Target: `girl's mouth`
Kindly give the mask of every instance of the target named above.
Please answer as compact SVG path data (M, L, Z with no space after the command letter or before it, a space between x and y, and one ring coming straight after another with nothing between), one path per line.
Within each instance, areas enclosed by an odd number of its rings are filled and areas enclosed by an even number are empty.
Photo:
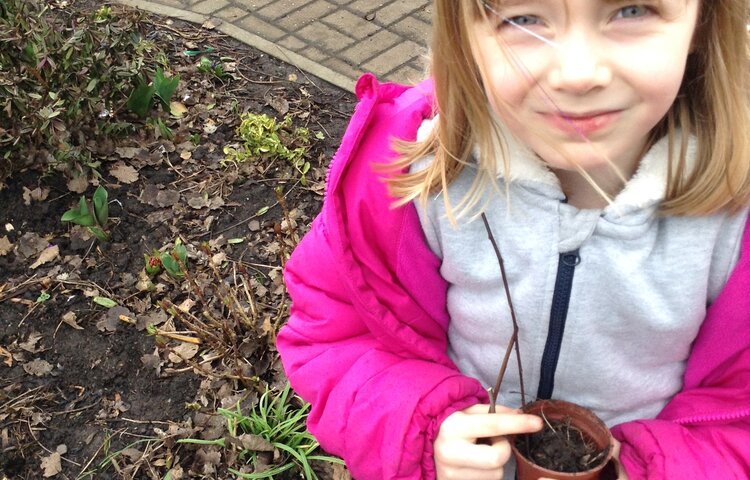
M582 136L587 137L604 129L613 123L619 117L621 110L610 110L608 111L598 111L580 114L567 113L563 112L550 114L546 113L542 114L544 119L555 128L569 135Z

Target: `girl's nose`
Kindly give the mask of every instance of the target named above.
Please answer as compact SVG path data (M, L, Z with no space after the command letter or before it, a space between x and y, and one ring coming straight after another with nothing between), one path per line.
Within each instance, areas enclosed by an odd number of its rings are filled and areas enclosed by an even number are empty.
M585 35L570 34L560 42L556 42L557 47L553 53L553 59L548 75L549 84L553 89L568 91L574 93L585 93L596 88L605 86L612 80L612 72L606 58L606 54L596 40Z

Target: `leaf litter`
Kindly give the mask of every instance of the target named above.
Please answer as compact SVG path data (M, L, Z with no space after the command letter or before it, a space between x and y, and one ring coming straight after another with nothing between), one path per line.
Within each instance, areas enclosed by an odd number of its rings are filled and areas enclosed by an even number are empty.
M272 466L282 455L262 438L247 434L232 435L216 408L253 408L266 386L281 390L287 382L274 346L276 332L285 321L289 307L281 273L284 262L321 207L326 168L354 106L354 97L214 31L215 23L201 27L148 15L149 40L166 47L169 69L181 78L165 122L172 135L166 138L158 128L138 128L127 139L100 146L99 177L80 176L70 180L29 171L18 174L0 192L0 217L5 228L0 237L0 472L10 479L47 478L229 478L228 469L251 472L238 453L240 448L266 455L263 461ZM291 114L294 126L310 128L313 139L304 186L293 166L280 161L254 161L223 166L225 146L240 143L235 130L243 112L264 113L281 120ZM82 227L64 225L58 220L79 198L100 184L109 190L112 241L101 244ZM179 237L187 248L187 264L182 279L163 272L150 276L144 273L144 254L170 252ZM196 71L196 60L183 52L200 50L224 70L224 78ZM176 443L185 438L226 439L228 448ZM319 478L349 478L344 468L320 464ZM65 10L102 7L84 0L66 2ZM116 15L128 15L126 7L110 5Z

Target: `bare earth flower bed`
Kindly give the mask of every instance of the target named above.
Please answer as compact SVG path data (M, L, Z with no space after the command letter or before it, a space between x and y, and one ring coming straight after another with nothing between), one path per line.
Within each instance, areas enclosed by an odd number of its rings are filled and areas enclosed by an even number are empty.
M274 347L275 334L287 317L289 304L281 278L282 264L321 206L326 166L337 146L354 105L354 96L216 32L213 25L198 26L149 16L150 38L167 52L169 66L181 81L173 98L186 108L182 117L168 120L173 137L158 136L156 128L142 128L126 138L97 145L100 179L93 179L84 194L90 198L97 182L109 191L110 242L97 241L86 229L59 221L64 213L77 204L80 194L71 192L63 175L24 171L11 176L0 191L0 479L155 478L234 478L228 469L247 468L232 444L247 438L233 438L218 407L251 409L268 387L280 393L287 384ZM311 130L310 166L302 183L299 170L288 162L266 159L224 164L226 146L238 146L237 129L243 112L268 114L281 120L290 113L294 125ZM172 251L178 239L187 249L186 276L178 279L163 272L151 277L144 272L144 254ZM197 58L184 52L213 49L208 58L226 70L225 78L196 70ZM347 478L342 468L320 465L315 467L321 478ZM207 440L226 438L227 446L178 443L187 438ZM278 461L279 452L266 452L268 464Z

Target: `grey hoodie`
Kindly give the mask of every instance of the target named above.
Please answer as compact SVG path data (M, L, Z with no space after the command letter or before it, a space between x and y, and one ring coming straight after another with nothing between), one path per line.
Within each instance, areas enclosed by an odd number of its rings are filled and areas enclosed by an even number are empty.
M499 192L489 188L481 204L502 253L520 330L520 344L526 393L532 399L539 395L569 400L593 409L609 426L638 418L653 418L680 389L686 361L708 306L721 290L739 255L739 244L748 213L746 209L737 214L720 213L701 217L661 217L656 212L666 190L667 141L662 139L646 154L634 176L610 205L601 210L581 210L567 204L556 177L534 154L512 144L510 182L498 175ZM449 224L441 196L430 198L426 209L416 206L430 247L442 260L441 273L449 283L447 304L450 317L449 354L463 373L478 379L488 388L494 384L511 332L512 323L502 284L499 266L482 220L475 215L460 218L457 227ZM521 404L518 372L513 354L497 403L517 408ZM476 169L469 167L448 187L451 200L462 198L470 188ZM422 168L430 158L414 167Z

